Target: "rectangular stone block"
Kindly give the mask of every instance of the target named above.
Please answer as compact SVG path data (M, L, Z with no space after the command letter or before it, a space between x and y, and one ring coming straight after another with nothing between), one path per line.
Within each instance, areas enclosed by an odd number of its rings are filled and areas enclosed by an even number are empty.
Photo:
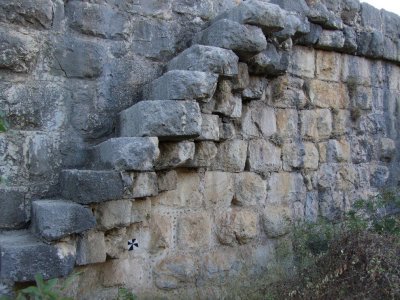
M170 171L158 172L158 186L159 192L165 191L169 191L174 190L177 188L177 174L175 170Z
M202 120L199 106L196 102L190 101L177 101L157 100L155 101L142 101L121 112L119 117L120 135L124 137L140 137L153 136L157 137L161 140L178 140L198 137L201 132L201 126Z
M219 141L220 130L219 129L219 116L215 115L207 114L202 114L202 121L201 132L200 136L195 140L200 141Z
M183 141L185 142L173 143L160 143L160 151L161 153L159 158L156 163L156 170L162 170L169 169L181 166L185 164L189 160L193 159L195 152L195 145L193 142L189 142Z
M316 77L321 80L327 80L332 81L339 82L341 78L341 64L342 60L341 58L341 54L333 52L323 51L316 51Z
M282 166L281 157L281 149L277 147L271 143L261 139L249 141L248 160L249 170L258 174L265 176L270 172L280 170Z
M216 170L220 170L230 172L242 172L245 167L247 152L247 142L242 140L230 140L223 142L218 145L218 153L211 165L212 169Z
M132 208L132 200L118 200L116 201L110 201L97 205L94 211L97 223L97 228L103 230L108 230L113 228L129 226L132 222L131 210Z
M79 237L77 244L77 254L76 261L77 265L85 265L89 264L102 263L106 261L106 246L104 236L104 232L94 231L96 230L91 230Z
M302 108L306 105L307 100L306 96L304 92L304 80L302 79L290 76L282 76L270 82L269 91L273 106L279 108Z
M299 130L298 121L299 117L298 115L298 111L294 109L277 109L276 112L277 132L280 137L285 138L295 137L299 135Z
M140 198L154 196L158 195L158 189L157 174L153 172L144 172L140 173L130 173L130 177L133 183L130 185L125 193L125 197Z
M291 74L303 77L314 78L315 76L315 66L316 68L315 59L315 51L313 48L297 46L290 51L290 55L288 71Z
M182 249L197 249L208 248L211 242L211 233L212 225L210 216L205 212L197 213L192 213L186 214L178 219L177 224L177 235L178 247Z
M275 114L275 110L271 107L267 106L262 102L252 102L248 105L245 105L243 110L242 127L242 131L245 138L263 137L267 138L271 136L277 132L277 123Z
M341 83L337 83L319 80L313 80L308 83L307 87L310 100L312 104L319 108L328 108L343 109L349 106L349 97L347 89L345 85Z
M332 115L329 109L320 109L316 110L304 110L300 112L301 132L302 136L308 139L315 140L326 139L330 137L332 132Z
M194 158L187 161L184 166L192 168L209 167L215 158L218 152L218 149L214 142L209 142L205 141L203 142L199 142L195 143L195 152L193 157Z
M242 113L242 100L239 94L234 93L232 89L232 82L228 80L221 80L218 85L217 91L215 95L215 103L214 107L212 111L216 113L221 114L228 117L235 118L240 118Z
M29 221L30 217L30 201L26 197L27 189L20 187L2 187L0 190L0 229L17 229L22 227Z

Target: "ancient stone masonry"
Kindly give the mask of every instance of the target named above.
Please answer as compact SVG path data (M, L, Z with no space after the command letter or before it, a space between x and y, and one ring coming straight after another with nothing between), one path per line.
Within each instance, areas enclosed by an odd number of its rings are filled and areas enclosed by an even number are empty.
M228 297L237 291L233 287L255 283L255 279L279 276L291 263L290 232L294 223L324 218L334 221L349 209L355 200L375 195L381 188L398 185L400 176L399 132L400 88L400 17L356 0L218 0L196 1L184 0L12 1L0 0L0 116L7 124L7 131L0 134L0 294L9 294L15 283L32 281L36 272L50 278L66 276L75 269L84 272L76 278L70 294L77 299L114 299L120 287L125 287L141 297L174 299L217 298Z

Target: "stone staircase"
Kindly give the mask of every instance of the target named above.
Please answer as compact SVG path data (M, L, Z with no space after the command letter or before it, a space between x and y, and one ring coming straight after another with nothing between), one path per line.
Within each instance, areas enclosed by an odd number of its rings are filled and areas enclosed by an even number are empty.
M241 74L248 67L251 74L275 77L284 73L288 66L287 53L293 43L310 33L310 23L303 16L283 10L277 5L260 1L247 1L215 18L209 26L194 37L192 46L179 54L169 62L166 73L146 86L144 90L144 100L121 112L119 116L118 137L107 140L90 149L91 161L87 170L62 170L59 198L32 201L29 229L6 231L0 234L0 280L10 280L16 282L33 281L35 273L42 273L45 279L64 276L70 273L74 267L77 255L73 236L95 227L96 220L90 209L105 201L146 197L159 191L143 192L135 188L135 181L141 176L148 178L154 176L154 172L182 166L194 168L207 167L208 163L202 155L202 151L217 151L206 143L219 140L227 131L219 121L219 116L240 117L240 104L220 96L220 102L215 103L213 96L219 86L223 93L224 87L242 92L249 88L250 80ZM29 217L22 213L0 212L1 218L10 218L10 224L17 225ZM15 205L20 206L23 198L23 189L10 188L7 192ZM253 91L247 91L247 100L257 99ZM132 179L127 172L137 172L140 176ZM202 114L210 110L213 114Z

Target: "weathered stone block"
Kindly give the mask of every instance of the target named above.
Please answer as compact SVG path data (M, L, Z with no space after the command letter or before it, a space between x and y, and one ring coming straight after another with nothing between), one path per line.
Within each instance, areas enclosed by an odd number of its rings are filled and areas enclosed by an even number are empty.
M293 109L279 109L277 110L276 111L276 115L277 131L278 135L284 138L288 138L298 136L299 131L298 124L298 114L297 110Z
M34 64L39 51L37 43L32 37L16 32L2 29L0 32L0 41L2 45L0 52L0 69L7 69L15 72L22 73L26 73L31 70Z
M285 25L285 12L276 5L260 1L245 1L247 2L242 2L237 6L216 17L214 21L217 21L221 19L228 19L242 24L246 24L255 25L263 29L266 34L282 30Z
M75 233L80 233L92 228L97 224L90 210L76 203L62 200L38 200L32 202L32 229L35 234L43 238L47 241L54 241Z
M249 170L259 174L265 176L270 172L274 171L278 171L282 167L281 158L281 149L277 147L271 143L261 139L249 141L248 160Z
M290 52L290 56L289 60L290 62L288 68L288 72L294 75L311 78L315 78L315 50L312 48L296 46Z
M304 168L308 170L317 170L319 166L319 154L318 149L315 145L315 144L309 142L305 142L304 145L305 156L304 157Z
M347 107L349 103L349 99L347 90L345 84L324 81L318 80L312 80L307 84L308 93L310 100L312 104L319 108L328 108L343 109Z
M304 80L297 78L289 76L281 76L271 82L270 86L270 90L273 106L280 108L303 108L306 103L306 97L304 93Z
M249 79L249 83L247 87L243 90L242 95L243 100L259 100L265 98L266 89L267 85L267 81L265 78L257 76L251 76Z
M316 77L321 80L325 80L339 82L341 77L341 54L333 52L321 51L316 51ZM336 90L333 87L332 90Z
M29 221L30 217L29 210L30 212L30 206L29 201L25 196L27 191L25 188L11 187L2 187L0 190L0 229L17 229L22 227Z
M125 137L121 138L112 138L94 147L93 150L94 161L93 163L96 168L108 168L123 171L149 171L153 170L155 162L159 155L158 142L158 138L136 137Z
M376 188L383 188L387 184L389 177L390 173L389 169L385 166L381 165L371 166L370 173L371 173L370 182L371 186L375 187Z
M75 248L65 244L51 245L41 242L34 237L27 231L11 231L0 234L0 259L1 261L0 278L5 279L9 279L18 282L24 282L33 281L36 274L41 274L46 279L61 277L68 275L73 269L75 262Z
M279 51L273 44L268 44L267 49L258 54L254 56L248 61L249 69L250 74L260 75L264 75L268 77L275 77L281 75L285 73L288 67L289 61L288 52Z
M246 206L263 205L266 199L267 193L266 181L265 181L258 175L254 173L248 172L242 172L244 173L234 174L234 184L235 192L234 197L232 203L238 206Z
M381 138L380 143L379 154L380 152L380 159L384 161L391 161L394 157L396 153L396 145L395 141L389 138Z
M247 244L257 236L258 232L258 214L251 210L247 209L234 208L222 213L222 214L217 217L217 237L220 243L226 245L232 245L237 242L240 244Z
M213 110L213 112L219 113L225 116L233 118L240 118L242 114L242 100L240 95L233 93L232 89L232 85L231 81L226 80L222 80L219 84L215 96L215 104Z
M358 85L351 85L350 83L348 90L349 88L349 92L351 99L352 107L358 109L364 110L368 110L372 109L372 107L373 101L376 96L376 93L374 96L374 91L371 87L367 87Z
M195 145L195 151L193 159L188 160L185 164L186 167L197 168L202 167L206 167L210 166L213 161L218 153L218 149L214 142L197 142Z
M248 69L248 65L245 63L239 62L238 67L238 75L234 77L232 81L233 83L232 90L235 91L242 91L247 88L250 83L250 81Z
M200 136L195 140L199 141L219 141L219 116L216 115L202 114L202 119L201 132Z
M193 159L195 152L195 144L192 142L181 142L177 143L160 143L160 156L156 163L156 169L159 170L174 168L185 164L189 160Z
M73 29L84 34L105 38L116 39L127 39L129 32L128 21L123 14L119 13L110 6L106 4L87 3L87 2L74 1L72 2L68 2L66 6L66 13L69 18L70 26Z
M265 103L259 102L252 102L248 105L244 106L243 112L242 123L242 130L244 137L248 138L261 137L267 138L271 136L277 132L276 118L274 109L265 105Z
M124 194L124 183L120 173L112 171L102 171L80 170L62 170L60 179L61 185L61 193L64 198L83 204L105 202L103 201L121 199Z
M208 73L196 71L176 70L172 70L150 83L146 88L144 97L148 100L159 100L163 99L174 100L199 100L204 102L208 102L214 94L217 86L218 75L213 73Z
M215 22L210 26L197 34L194 38L193 43L229 49L235 52L240 58L245 59L266 49L267 45L266 39L261 29L257 27L248 25L244 25L228 19L222 19Z
M288 0L271 0L271 3L274 3L280 6L282 9L290 11L296 12L302 15L307 15L309 11L309 8L305 0L294 1Z
M305 152L304 145L300 142L291 141L289 142L284 144L282 150L283 171L290 171L303 168L304 166L304 160Z
M97 222L97 227L103 230L107 230L118 227L124 227L130 225L132 222L131 212L132 204L132 200L119 200L115 201L110 201L103 203L99 204L94 211Z
M220 119L219 125L220 133L220 140L224 141L225 140L233 139L236 135L236 130L235 126L231 120L226 120Z
M238 57L230 50L210 46L194 45L193 46L185 50L171 60L168 66L168 71L175 70L183 70L198 71L216 73L225 76L231 77L238 74Z
M150 217L150 239L149 248L150 253L157 253L166 249L172 246L173 240L173 232L174 234L173 225L173 218L169 216L163 215L159 213L152 213Z
M224 282L233 276L237 275L243 262L242 258L237 254L233 248L228 248L224 247L207 254L202 261L204 264L205 273L205 277L213 282L217 280Z
M221 207L226 208L230 206L235 192L234 182L234 178L231 173L221 172L209 172L209 171L205 173L204 186L204 199L207 206L215 207Z
M333 117L333 126L332 131L334 135L338 136L343 135L349 132L351 127L350 128L351 122L351 115L350 111L346 110L338 110L334 112Z
M324 163L324 161L331 162L346 162L350 161L351 157L351 151L349 142L344 139L339 139L341 140L331 140L327 143L326 148L326 160L321 159ZM322 152L320 152L321 154L322 156Z
M230 140L223 142L218 145L218 153L211 165L213 169L217 170L221 170L229 172L242 172L245 167L247 152L247 142L240 140Z
M310 32L306 34L301 36L301 37L296 39L297 44L300 45L307 46L311 46L315 45L318 41L321 34L323 30L322 26L312 23L310 23Z
M125 194L126 197L139 198L154 196L158 194L158 187L157 174L153 172L144 172L142 173L130 173L130 177L132 182L132 186L128 187L128 191Z
M156 175L158 175L158 186L159 192L165 191L169 191L174 190L177 188L177 174L175 170L170 171L160 172Z
M380 10L371 5L367 3L362 3L361 5L361 9L360 13L361 17L361 22L362 26L370 28L378 28L380 29L382 25L382 19L381 15Z
M199 136L201 132L201 115L199 106L196 102L188 101L167 101L158 100L154 101L142 101L125 110L120 113L120 136L155 136L162 140L174 140L185 139Z
M267 206L264 210L262 215L263 227L266 233L269 238L277 238L289 233L291 229L292 219L289 209L280 207Z
M318 41L317 46L318 48L326 50L334 50L332 51L344 49L343 48L345 44L345 37L343 32L338 30L334 31L327 30L323 30Z
M310 32L310 24L306 17L300 15L294 12L288 12L287 14L286 12L285 23L285 28L282 30L274 34L274 37L276 37L280 43L291 38L295 39L300 38L306 34Z
M300 112L301 134L307 139L317 140L329 138L332 132L332 115L329 109L320 109L318 110L304 110Z
M103 232L93 231L89 231L79 238L77 244L77 252L76 263L79 265L84 265L98 263L102 263L106 261L106 246Z
M182 249L197 249L206 248L210 245L211 239L211 230L212 226L210 217L205 213L190 213L178 219L177 234L178 245Z
M293 203L297 201L304 202L306 195L306 188L303 177L300 173L273 173L270 179L268 184L269 188L267 197L267 201L270 205L289 206L289 204Z

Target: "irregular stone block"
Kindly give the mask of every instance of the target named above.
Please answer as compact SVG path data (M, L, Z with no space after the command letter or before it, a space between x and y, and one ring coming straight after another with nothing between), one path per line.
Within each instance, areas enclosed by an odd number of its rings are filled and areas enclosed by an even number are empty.
M145 95L145 99L150 100L158 100L162 99L175 100L197 100L207 102L211 99L215 92L217 85L218 75L213 73L208 73L196 71L174 70L166 73L164 75L153 81L146 87Z
M148 136L155 136L162 140L177 140L198 137L201 132L201 124L202 120L199 106L196 102L188 101L170 101L156 100L154 101L142 101L121 112L119 117L120 121L120 135L124 137L133 136L143 137Z
M309 8L305 0L294 1L290 0L272 0L269 2L279 5L282 9L296 12L302 15L307 15L309 12Z
M249 73L247 64L242 62L239 62L238 67L238 75L234 77L232 81L233 83L232 90L235 91L242 91L246 89L250 83Z
M332 133L337 136L343 135L349 132L351 127L351 115L350 111L346 110L338 110L334 112L333 117L333 124Z
M396 153L396 145L395 141L389 138L381 138L380 142L380 146L379 150L380 154L380 159L383 161L391 161L394 157Z
M212 172L208 171L205 173L204 186L204 199L206 203L207 207L217 207L228 208L231 204L235 193L234 180L234 176L230 173L215 171Z
M295 40L302 37L310 32L310 24L306 17L301 16L296 13L292 12L287 12L285 19L285 28L277 33L274 33L274 37L277 38L279 42L283 42L291 38Z
M228 280L232 274L235 274L237 269L241 267L243 263L242 258L238 256L234 249L223 247L225 248L220 248L207 254L202 261L204 264L205 274L206 278L212 280Z
M303 77L314 78L315 76L315 50L312 48L296 46L290 53L290 59L289 57L290 62L288 68L288 72L295 75Z
M261 77L257 76L251 76L249 80L249 83L247 87L243 90L242 95L243 100L259 100L265 98L265 94L267 85L267 81L266 78Z
M29 221L30 217L29 210L30 212L30 206L29 201L26 197L27 189L20 187L2 187L0 190L0 229L16 229L21 228Z
M230 121L222 121L221 118L219 123L220 133L220 140L227 140L232 139L234 138L236 134L236 130L234 124Z
M343 32L341 31L336 30L336 31L323 30L318 41L317 46L317 47L321 49L335 51L339 51L343 49L345 44L345 37Z
M215 73L224 76L231 77L238 74L238 57L230 50L210 46L194 45L179 54L179 55L172 59L168 65L168 71L175 70L181 70L198 71Z
M344 46L343 51L347 53L354 53L356 52L358 48L357 39L357 34L354 28L352 27L346 26L343 31L344 33L345 38L345 42Z
M38 29L48 29L52 26L53 18L53 4L51 0L16 0L10 1L4 0L0 2L0 19L4 21L25 26L31 26Z
M275 107L282 108L303 108L305 105L307 100L303 89L304 87L304 80L297 78L289 76L281 76L271 82L270 87L270 91L272 100Z
M103 232L93 231L89 231L81 236L78 240L77 245L77 254L76 261L77 265L85 265L98 263L102 263L106 261L106 247L105 240Z
M80 233L92 228L97 224L90 210L74 202L61 200L38 200L32 202L32 229L35 234L43 238L47 241L54 241L75 233Z
M320 80L325 80L339 82L341 78L341 54L333 52L321 51L316 51L316 71L315 76ZM333 87L332 90L336 90Z
M263 137L267 138L271 136L277 132L276 120L275 113L274 109L265 105L265 103L259 102L251 102L248 106L244 106L243 112L242 125L242 130L244 137L249 138L259 137Z
M285 138L291 138L295 137L299 135L298 120L299 119L298 115L298 111L294 109L280 109L276 110L276 116L277 132L280 137Z
M36 274L42 274L45 280L52 278L64 277L72 272L75 262L75 248L65 244L53 245L46 244L38 240L27 231L10 231L0 234L0 259L1 265L0 274L0 278L5 279L9 279L18 282L26 282L33 281Z
M338 17L334 14L334 12L328 10L328 8L322 3L313 3L310 7L310 9L307 16L310 21L314 23L319 24L326 29L336 30L340 30L343 29L343 21Z
M246 206L263 205L266 199L267 193L266 181L265 181L258 175L254 173L248 172L242 172L244 173L234 174L235 184L234 183L235 191L234 197L232 203L238 206Z
M248 160L249 170L256 173L266 177L268 173L273 171L277 171L282 167L281 158L281 149L277 147L271 143L261 139L249 141Z
M212 228L210 216L206 213L200 212L202 213L190 213L185 215L178 219L177 224L177 236L178 246L182 249L195 249L208 248L210 244L211 240L211 228Z
M289 207L290 204L299 201L303 203L307 192L303 177L300 173L296 173L292 172L290 173L273 173L270 178L268 184L269 188L267 196L267 203L271 206L278 206Z
M150 230L151 238L149 248L150 253L154 254L166 249L172 246L173 230L173 217L163 215L159 213L152 213L150 219Z
M1 29L0 32L0 42L2 46L0 50L0 69L7 69L19 73L25 73L29 72L32 68L36 60L39 50L37 43L33 38L27 35L20 33L8 30Z
M248 209L232 208L225 212L224 212L217 217L217 232L216 230L217 237L220 243L224 245L234 245L236 242L240 244L246 244L255 238L258 234L258 215L253 211Z
M307 90L310 101L312 104L319 108L326 108L343 109L347 107L349 103L349 97L348 92L345 85L341 83L337 83L318 80L311 80L307 85Z
M134 198L141 198L154 196L158 195L158 189L157 174L153 172L144 172L142 173L130 173L130 176L132 183L125 193L125 197Z
M174 168L185 164L188 160L193 159L195 152L195 144L192 142L182 142L178 143L164 143L160 144L160 156L156 163L156 169L159 170Z
M232 88L232 83L227 80L223 80L219 83L215 97L215 102L213 112L219 113L225 116L233 118L240 118L242 113L242 98L238 95L233 93Z
M391 46L388 44L385 45L385 38L382 32L376 30L371 32L359 32L357 36L357 41L358 45L357 52L358 55L373 58L382 58L384 54L384 46Z
M193 43L198 44L223 48L233 50L240 58L244 59L248 58L255 54L265 50L267 46L267 41L261 29L257 27L248 25L242 25L236 22L226 19L222 19L215 22L210 26L197 34L194 38Z
M217 170L221 170L229 172L242 172L245 167L247 152L247 142L240 140L230 140L223 142L218 145L218 153L211 165L213 169Z
M337 163L350 161L351 157L351 151L349 142L343 139L339 140L331 140L326 143L322 143L319 145L320 151L321 162L337 162Z
M322 26L312 23L310 23L310 31L307 33L296 39L296 43L299 45L307 46L311 46L315 45L318 41L321 34L323 30Z
M386 166L378 165L377 166L373 166L372 165L370 173L371 171L370 183L372 187L379 188L383 188L387 183L390 175L390 171L389 170Z
M363 27L380 29L382 26L382 19L380 10L373 6L367 3L361 3L361 9L360 13L361 17L361 24Z
M76 1L66 3L66 8L65 8L67 16L69 17L70 27L79 32L85 34L103 38L118 39L126 39L129 33L128 28L128 22L126 18L108 5L106 4L99 4Z
M305 138L315 140L325 139L330 137L332 132L332 115L329 109L319 109L317 110L304 110L300 112L301 133Z
M53 69L58 75L62 75L68 78L96 78L101 75L104 63L104 58L105 56L103 48L97 44L91 42L87 42L75 39L66 39L55 43Z
M262 217L264 230L269 238L277 238L285 235L290 232L291 228L292 220L291 215L288 209L279 207L267 206L264 210Z
M202 167L206 167L210 166L212 162L215 158L218 152L218 149L214 142L199 142L195 144L195 151L193 159L188 160L185 164L185 167L196 168Z
M121 199L124 194L124 182L119 172L109 171L74 170L62 170L60 179L61 185L61 193L64 198L83 204L105 202L103 201Z
M99 204L94 211L95 216L97 221L97 227L102 230L108 230L113 228L129 226L133 221L131 216L132 202L131 200L119 200L115 201L110 201L103 203Z
M263 75L270 77L275 77L281 75L285 73L288 67L289 62L288 53L279 51L276 48L273 44L268 44L267 49L253 57L248 61L249 69L250 74Z
M311 143L308 142L304 143L304 149L305 153L304 160L304 168L308 170L317 170L319 166L319 153L317 147L312 143Z
M175 170L170 170L172 171L159 172L158 175L158 186L159 192L166 191L171 191L176 189L177 187L177 174Z
M158 139L153 137L148 138L146 137L125 137L121 138L112 138L98 145L93 148L93 155L94 157L93 166L97 168L102 168L113 169L123 171L149 171L153 170L155 162L159 155L158 143Z
M282 152L283 170L286 171L298 170L304 167L304 160L305 152L304 145L300 142L290 141L292 142L286 143L283 145Z
M217 115L203 114L202 115L202 121L201 132L200 136L195 140L197 141L219 141L219 118Z

